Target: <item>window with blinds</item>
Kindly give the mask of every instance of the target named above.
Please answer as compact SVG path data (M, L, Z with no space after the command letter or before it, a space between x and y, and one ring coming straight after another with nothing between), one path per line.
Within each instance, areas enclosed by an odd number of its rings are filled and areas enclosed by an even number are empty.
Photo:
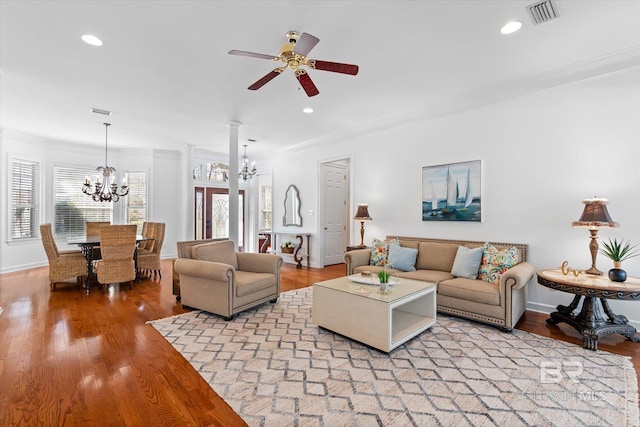
M59 236L77 236L85 234L85 222L90 221L112 221L113 202L96 202L89 196L82 192L82 185L86 176L96 175L95 169L85 169L62 167L55 166L54 171L53 185L54 197L54 235Z
M127 171L126 175L129 191L127 198L126 221L129 224L136 224L138 227L138 233L141 233L142 229L142 224L146 221L147 215L147 173L139 171Z
M11 239L16 239L33 238L37 236L36 231L36 214L37 210L36 201L36 175L38 171L38 163L16 159L11 159L11 179L10 201L11 211L10 215L11 227Z

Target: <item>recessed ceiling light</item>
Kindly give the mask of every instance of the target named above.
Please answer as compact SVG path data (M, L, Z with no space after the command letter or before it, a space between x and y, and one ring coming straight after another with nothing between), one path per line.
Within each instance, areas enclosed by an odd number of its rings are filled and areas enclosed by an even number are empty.
M97 37L93 35L87 34L81 36L82 40L86 43L95 46L102 46L103 42Z
M508 35L506 34L511 34L517 31L522 27L522 23L519 21L511 21L506 24L501 28L500 33L503 34Z
M307 107L302 110L302 111L307 114L309 114L313 113L314 110L312 108L308 107Z

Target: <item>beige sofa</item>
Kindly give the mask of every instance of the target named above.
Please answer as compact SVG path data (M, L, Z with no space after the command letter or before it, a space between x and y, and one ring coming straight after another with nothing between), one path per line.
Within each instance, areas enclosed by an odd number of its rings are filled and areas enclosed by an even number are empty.
M174 270L179 275L182 306L204 310L222 316L227 320L232 319L235 314L269 301L276 302L280 293L280 268L283 260L280 256L271 254L235 252L233 240L220 241L191 246L191 258L178 258L174 264Z
M535 267L528 261L528 246L524 244L500 243L491 243L498 249L517 248L519 262L501 275L499 283L495 284L483 280L455 277L451 272L459 246L474 248L483 246L485 242L407 237L398 237L401 246L419 249L415 264L416 271L397 271L397 276L437 283L437 307L438 311L498 326L505 331L511 331L526 310L526 300L528 284L535 274ZM371 249L359 249L347 252L344 257L348 275L357 274L366 271L376 272L385 267L369 265ZM396 237L389 235L388 240Z

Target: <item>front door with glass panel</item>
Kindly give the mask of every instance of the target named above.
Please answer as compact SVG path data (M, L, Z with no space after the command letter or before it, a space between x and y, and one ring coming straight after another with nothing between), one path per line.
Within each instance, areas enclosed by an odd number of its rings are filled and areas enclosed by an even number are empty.
M229 198L228 189L220 188L211 188L195 187L195 239L224 238L229 238ZM244 190L239 190L238 216L238 224L239 228L238 235L238 250L242 251L244 244Z

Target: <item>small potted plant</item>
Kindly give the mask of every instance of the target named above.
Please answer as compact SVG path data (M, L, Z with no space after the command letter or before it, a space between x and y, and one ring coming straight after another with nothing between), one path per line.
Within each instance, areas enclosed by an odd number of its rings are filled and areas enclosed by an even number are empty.
M379 293L384 294L386 294L385 295L389 293L389 281L391 276L391 272L387 270L387 263L383 261L384 269L378 272L377 276L379 280Z
M619 242L614 237L613 242L610 238L608 242L602 242L603 247L599 251L599 252L613 261L614 268L609 271L608 275L610 280L618 282L623 282L626 280L627 276L626 272L621 268L622 261L635 257L640 255L637 248L638 245L631 245L630 241L624 241L624 239Z
M295 248L295 244L293 242L289 241L285 242L284 241L281 245L281 249L282 253L289 254L293 254L294 248Z

